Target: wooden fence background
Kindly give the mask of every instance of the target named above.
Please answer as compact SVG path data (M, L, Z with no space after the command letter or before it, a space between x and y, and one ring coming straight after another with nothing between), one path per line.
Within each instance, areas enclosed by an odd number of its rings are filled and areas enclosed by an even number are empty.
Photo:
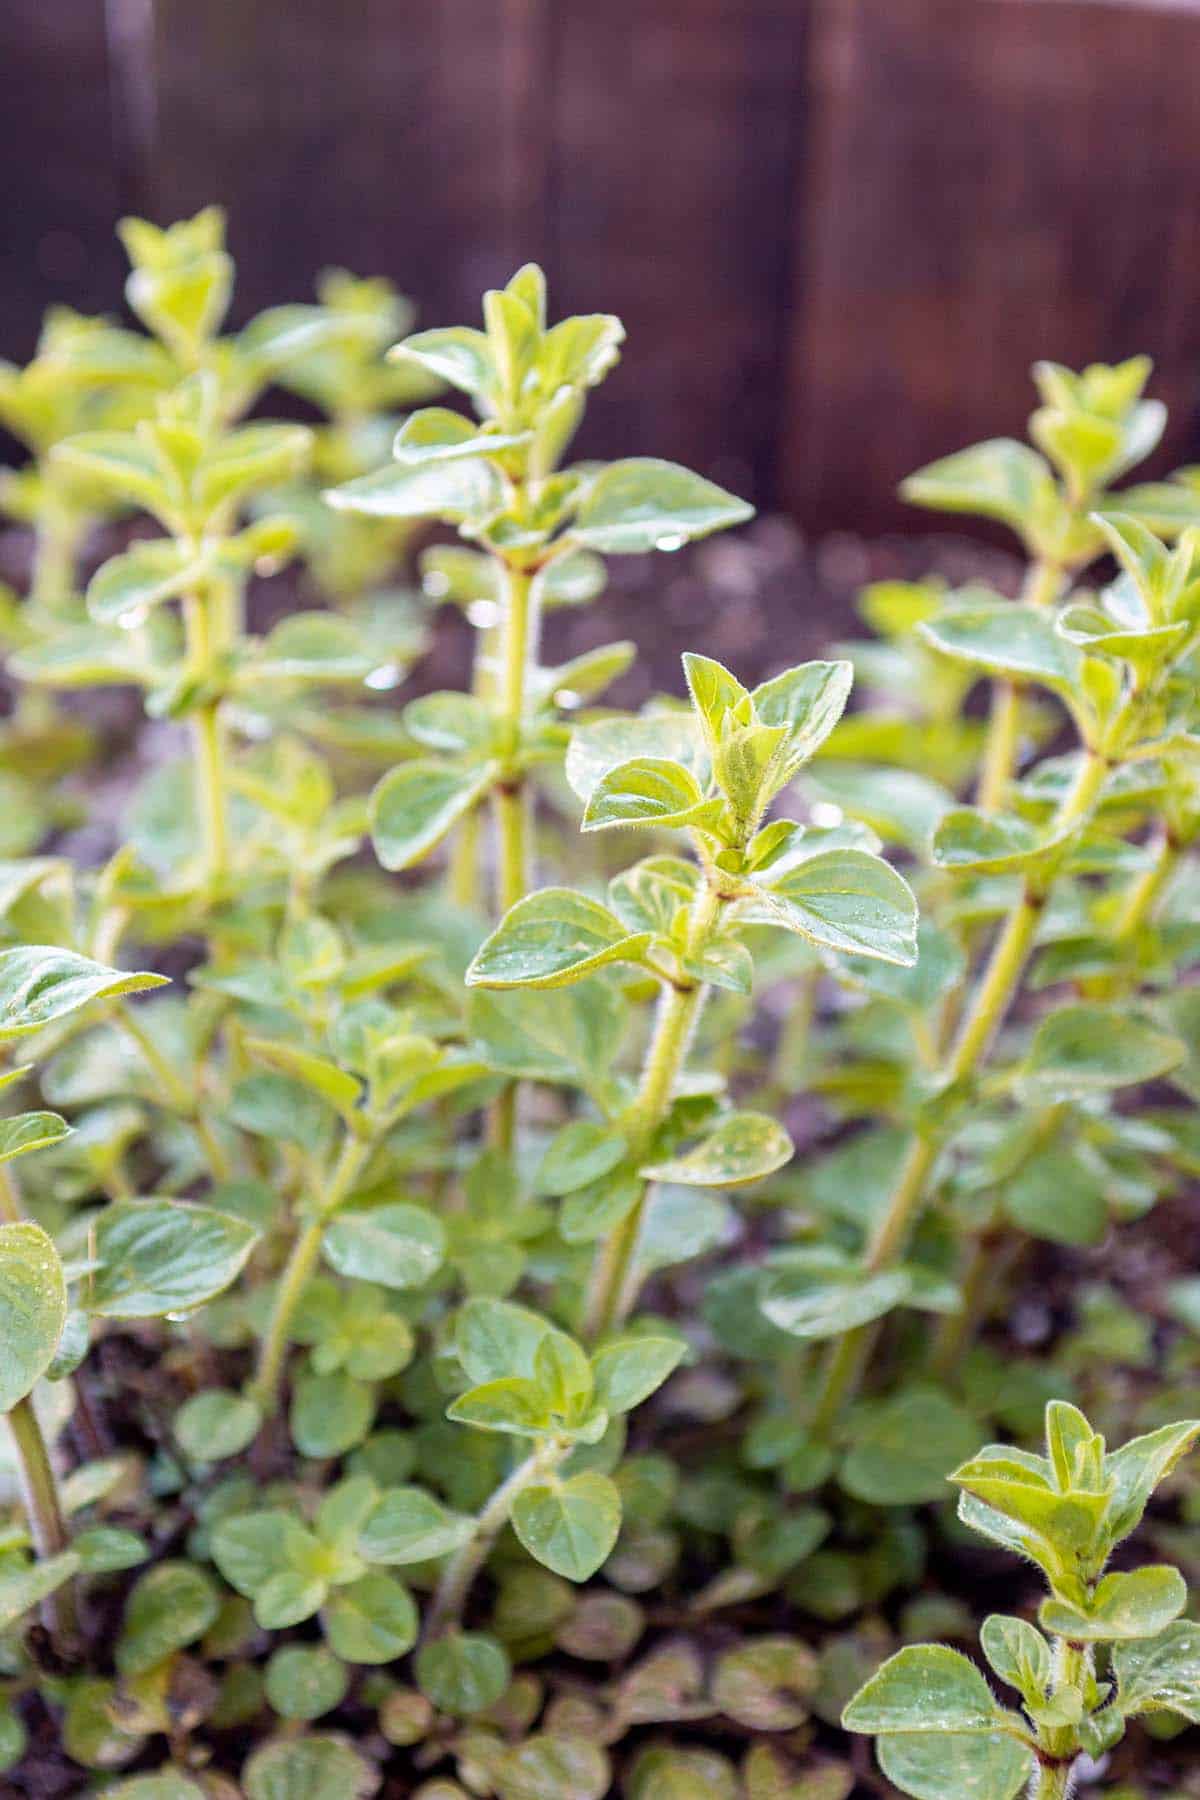
M165 221L217 198L227 205L240 272L238 312L307 293L314 269L331 262L395 278L419 303L424 323L475 322L480 291L530 256L546 263L556 308L620 311L631 333L624 364L595 403L587 448L662 454L684 460L821 530L901 521L894 484L912 466L979 436L1020 429L1029 407L1026 368L1040 354L1074 363L1150 350L1173 417L1167 460L1200 452L1200 0L2 0L0 21L0 352L24 357L45 303L114 308L123 271L111 224L128 209Z

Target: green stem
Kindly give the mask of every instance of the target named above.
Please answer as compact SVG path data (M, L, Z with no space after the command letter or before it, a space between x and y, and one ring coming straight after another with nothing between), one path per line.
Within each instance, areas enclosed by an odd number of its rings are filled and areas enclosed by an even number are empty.
M428 1640L440 1636L460 1620L471 1588L500 1533L508 1522L514 1501L524 1489L546 1478L566 1455L570 1446L551 1440L541 1445L505 1479L478 1514L473 1535L446 1563L442 1571L430 1610L425 1634Z
M24 1217L15 1178L8 1166L0 1165L0 1222L20 1223Z
M69 1548L70 1540L59 1498L57 1484L44 1436L29 1395L14 1404L7 1417L17 1454L19 1478L24 1506L37 1559L44 1562ZM78 1637L78 1624L73 1583L69 1582L42 1601L42 1620L57 1649L69 1655Z
M205 877L210 888L218 887L228 862L228 826L224 776L225 750L220 699L205 700L189 717L192 738L197 816L203 842ZM184 610L188 655L194 673L202 680L211 675L214 647L213 597L207 592L184 596Z
M1030 1785L1030 1795L1038 1800L1068 1800L1074 1789L1079 1746L1076 1726L1046 1728L1039 1734L1043 1759L1039 1759ZM1051 1699L1064 1688L1079 1689L1085 1686L1091 1667L1091 1655L1087 1647L1058 1639L1055 1646L1050 1695Z
M1018 991L1044 905L1044 896L1028 885L996 941L983 976L958 1031L943 1074L943 1089L950 1089L969 1080L983 1064ZM932 1129L912 1136L894 1190L867 1244L863 1265L872 1274L892 1266L904 1253L921 1212L941 1146L940 1135ZM871 1323L844 1334L830 1349L818 1387L811 1423L815 1435L826 1434L860 1384L878 1327ZM1056 834L1088 815L1102 787L1109 767L1102 757L1087 752L1075 782L1059 809L1054 828Z
M1016 681L999 677L993 682L989 725L975 803L983 811L993 813L1003 806L1016 765L1019 741L1021 687ZM1022 604L1048 608L1055 601L1063 584L1063 571L1058 565L1039 556L1028 567L1021 595Z
M261 1345L255 1375L247 1390L266 1413L272 1412L276 1406L295 1310L317 1263L326 1224L351 1191L373 1147L368 1139L347 1133L326 1194L311 1222L296 1237L276 1290L270 1321Z
M1164 888L1177 867L1179 851L1167 832L1162 830L1154 843L1153 862L1131 884L1114 927L1114 937L1120 942L1134 936L1152 912Z
M137 1010L126 1002L120 1002L117 1009L117 1018L121 1027L134 1044L159 1083L166 1104L192 1125L200 1140L215 1178L224 1181L230 1177L232 1168L226 1152L202 1112L198 1096L191 1091L160 1050L138 1016Z
M640 1160L670 1107L708 990L703 983L664 986L636 1097L621 1122L630 1143L631 1160ZM638 1283L637 1254L649 1188L647 1183L634 1206L601 1244L595 1260L584 1305L583 1336L593 1342L627 1318L636 1300ZM689 928L688 947L692 952L701 948L721 905L719 890L707 880L697 895Z
M994 813L1002 807L1016 765L1020 715L1020 692L1016 683L1008 679L996 679L992 685L991 708L987 737L976 797L976 804L983 812Z

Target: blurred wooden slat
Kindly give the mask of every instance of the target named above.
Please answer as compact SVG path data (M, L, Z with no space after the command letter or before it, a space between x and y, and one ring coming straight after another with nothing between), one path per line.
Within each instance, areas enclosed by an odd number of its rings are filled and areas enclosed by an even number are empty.
M505 276L519 238L540 227L542 202L534 112L546 85L540 66L544 0L384 0L288 0L288 4L247 4L245 0L153 0L157 126L151 205L159 219L183 215L214 199L230 211L230 242L240 266L238 313L306 293L316 268L339 262L363 274L386 274L419 300L424 323L475 322L482 289Z
M111 231L122 204L112 130L104 0L5 0L0 7L0 247L0 355L22 361L32 350L43 307L58 302L84 309L114 308L120 301L123 261Z
M555 305L561 310L600 309L619 312L629 331L625 362L596 399L585 443L609 452L658 454L681 460L760 498L769 487L780 408L780 356L792 258L793 188L802 127L806 0L559 0L556 10L553 155Z
M1168 455L1193 440L1200 359L1200 183L1198 179L1200 22L1196 13L1063 0L817 0L810 74L814 119L805 202L798 210L803 303L793 345L781 494L803 521L870 528L915 517L893 499L896 484L908 470L979 437L1020 431L1031 405L1027 368L1040 355L1076 364L1148 350L1159 362L1154 388L1174 406Z

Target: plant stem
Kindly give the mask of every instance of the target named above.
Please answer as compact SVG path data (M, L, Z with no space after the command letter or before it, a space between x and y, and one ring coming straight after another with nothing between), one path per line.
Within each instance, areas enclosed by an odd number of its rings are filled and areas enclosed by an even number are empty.
M503 659L498 696L501 724L502 771L493 796L497 849L496 897L498 909L502 915L528 892L532 884L531 859L531 810L519 762L522 729L526 710L528 673L536 651L539 623L531 574L505 565L505 610L503 630Z
M669 1109L708 990L703 983L663 985L654 1030L648 1047L637 1094L622 1123L630 1144L631 1159L639 1161ZM584 1307L583 1334L587 1342L595 1341L627 1317L637 1297L637 1253L649 1187L646 1183L636 1203L601 1244L594 1263ZM689 951L699 950L721 906L719 890L707 879L694 903L688 938Z
M10 1223L22 1222L23 1213L16 1181L8 1166L0 1165L0 1221Z
M478 1514L473 1535L446 1563L442 1571L428 1617L425 1636L429 1639L439 1636L460 1619L471 1587L500 1533L508 1522L514 1501L524 1489L545 1478L565 1456L570 1446L552 1440L542 1444L504 1480Z
M1015 769L1019 741L1021 686L1012 679L998 678L993 681L989 725L976 797L976 805L988 814L1000 810ZM1021 594L1022 604L1046 608L1054 602L1062 585L1063 573L1057 564L1038 556L1028 566Z
M1155 842L1153 863L1131 883L1114 927L1114 937L1120 942L1134 935L1151 914L1163 890L1177 866L1179 851L1166 830L1161 830Z
M226 1152L202 1113L198 1097L193 1094L162 1053L137 1014L137 1010L126 1002L119 1002L116 1016L121 1027L134 1044L161 1086L166 1104L193 1125L207 1156L214 1177L218 1180L227 1180L233 1171Z
M217 887L228 863L228 827L224 774L225 750L220 698L206 700L192 712L189 722L192 735L197 816L203 842L205 877L210 887ZM194 672L201 680L211 674L214 645L212 597L208 592L186 595L183 607L189 658Z
M1044 905L1044 895L1028 884L997 938L983 976L958 1031L943 1074L944 1091L968 1081L982 1065L1018 991ZM931 1128L914 1134L901 1165L895 1188L868 1241L862 1265L871 1274L890 1267L903 1255L921 1211L941 1146L941 1133ZM810 1421L815 1436L827 1434L845 1404L856 1393L879 1327L872 1323L843 1334L829 1350ZM1054 822L1055 835L1087 816L1101 789L1109 767L1104 759L1088 751Z
M268 1327L261 1344L255 1375L246 1392L268 1413L275 1409L290 1337L291 1322L304 1289L317 1263L326 1223L350 1193L371 1151L370 1140L347 1132L326 1195L313 1218L294 1241L278 1285Z
M30 1396L25 1396L6 1414L17 1454L21 1492L37 1559L42 1562L68 1549L70 1541L58 1495L58 1489L46 1442ZM79 1634L73 1582L69 1582L42 1600L42 1620L56 1647L65 1654L70 1652Z
M983 812L994 813L1003 805L1016 763L1020 715L1020 692L1016 682L998 677L992 684L991 707L988 731L975 803Z

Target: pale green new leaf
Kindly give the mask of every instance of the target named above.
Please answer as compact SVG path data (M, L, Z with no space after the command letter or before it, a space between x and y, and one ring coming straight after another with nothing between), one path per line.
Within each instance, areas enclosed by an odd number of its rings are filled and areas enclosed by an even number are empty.
M624 826L679 828L688 825L705 802L701 788L689 769L678 763L663 759L642 758L629 761L607 771L593 788L584 811L581 829L588 831Z
M1054 1598L1043 1601L1039 1619L1045 1630L1077 1642L1106 1642L1157 1637L1181 1613L1187 1601L1187 1587L1179 1571L1168 1565L1152 1565L1106 1575L1096 1587L1086 1611Z
M26 1154L59 1143L70 1134L70 1127L58 1114L47 1112L31 1112L0 1119L0 1163L4 1163Z

